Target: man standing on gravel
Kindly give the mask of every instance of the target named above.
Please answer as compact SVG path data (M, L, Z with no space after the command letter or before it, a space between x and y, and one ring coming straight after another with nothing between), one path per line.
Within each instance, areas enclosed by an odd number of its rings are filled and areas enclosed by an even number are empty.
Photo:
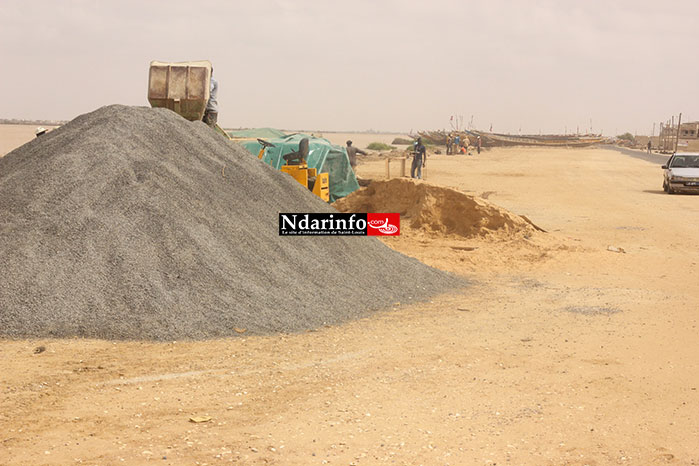
M411 177L413 178L422 179L422 170L425 166L426 156L426 151L425 147L422 143L420 136L416 141L413 153L413 159L411 169ZM417 177L416 174L416 169L417 171Z
M211 70L210 85L210 95L203 118L203 120L206 124L212 128L213 128L217 125L218 108L217 97L218 85L217 81L213 77L213 66Z
M355 170L357 163L357 154L366 155L368 154L366 152L351 145L353 141L349 140L346 143L346 150L349 158L350 164L354 172Z

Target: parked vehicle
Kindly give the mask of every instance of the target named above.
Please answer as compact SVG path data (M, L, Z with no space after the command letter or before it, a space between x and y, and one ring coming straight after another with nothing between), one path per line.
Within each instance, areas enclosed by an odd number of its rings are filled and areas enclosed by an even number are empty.
M690 192L699 193L699 153L675 153L670 158L666 164L661 167L664 169L664 176L663 187L664 191L671 194L678 192Z

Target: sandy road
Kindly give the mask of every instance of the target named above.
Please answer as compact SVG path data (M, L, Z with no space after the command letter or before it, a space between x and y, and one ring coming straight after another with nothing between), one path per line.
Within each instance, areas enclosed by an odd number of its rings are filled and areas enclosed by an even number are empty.
M696 337L699 312L699 255L696 232L699 228L699 196L668 196L661 192L661 171L656 165L608 150L499 149L472 158L437 156L428 160L427 180L483 195L496 204L525 215L549 232L545 240L502 243L481 239L439 238L415 235L388 242L390 246L437 266L472 278L472 288L341 326L304 334L193 343L148 344L89 341L0 341L0 464L221 464L472 464L593 465L616 464L697 464L699 459L699 344ZM383 161L361 164L359 174L379 177L383 170ZM198 424L188 422L191 416L211 416L211 421ZM625 253L608 252L608 245L623 248ZM32 353L41 344L47 351Z

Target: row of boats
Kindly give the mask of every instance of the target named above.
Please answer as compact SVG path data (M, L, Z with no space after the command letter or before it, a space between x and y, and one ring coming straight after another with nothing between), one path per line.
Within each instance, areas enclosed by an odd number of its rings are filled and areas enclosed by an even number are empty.
M468 137L471 145L476 145L479 136L481 139L481 146L486 147L519 146L546 146L583 147L601 143L606 141L606 138L599 135L592 134L574 135L512 135L486 132L474 130L452 131L448 132L439 130L441 131L419 131L418 134L424 140L439 145L445 145L449 136L453 138L457 136L464 142Z

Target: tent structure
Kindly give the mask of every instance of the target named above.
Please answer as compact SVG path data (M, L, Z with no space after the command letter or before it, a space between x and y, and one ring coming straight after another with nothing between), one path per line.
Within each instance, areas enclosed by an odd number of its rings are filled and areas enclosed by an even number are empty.
M309 138L309 154L307 158L307 163L310 168L316 168L318 173L327 172L329 176L329 186L330 202L346 196L358 189L359 187L355 174L351 167L347 153L345 148L331 144L327 139L314 137L299 133L277 138L262 138L266 141L275 145L266 149L262 159L266 163L278 170L284 164L283 155L297 151L302 138ZM240 140L239 143L249 151L257 156L262 146L255 140Z

